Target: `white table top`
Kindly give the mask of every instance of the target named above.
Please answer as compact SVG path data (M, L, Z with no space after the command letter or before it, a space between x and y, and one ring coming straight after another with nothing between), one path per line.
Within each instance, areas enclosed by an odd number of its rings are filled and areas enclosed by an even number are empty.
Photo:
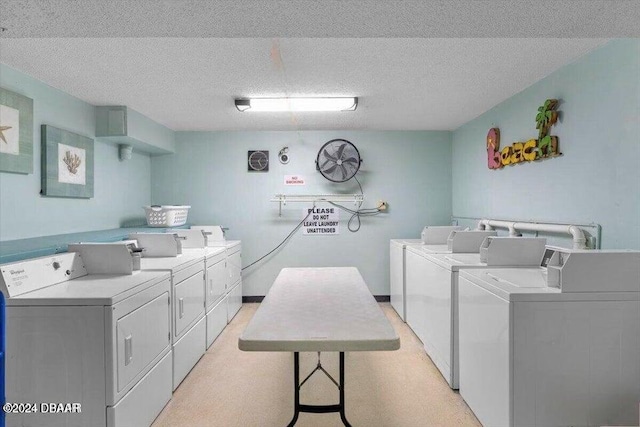
M282 269L264 300L239 340L239 349L246 351L287 351L294 352L317 351L382 351L397 350L400 346L400 339L369 290L356 267L330 267L328 268L288 268Z

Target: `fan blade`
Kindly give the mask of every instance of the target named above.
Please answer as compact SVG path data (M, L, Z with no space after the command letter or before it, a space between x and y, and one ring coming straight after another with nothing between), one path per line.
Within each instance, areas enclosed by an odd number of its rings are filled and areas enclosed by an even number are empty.
M347 144L345 143L338 148L337 157L336 155L337 159L341 159L345 148Z
M342 165L340 165L340 166L342 173L342 179L344 180L346 178L347 174L346 168Z
M325 170L322 170L322 172L329 174L333 173L337 167L339 165L335 164L329 168Z
M324 156L331 160L336 161L337 161L337 158L335 158L328 153L326 149L324 149L323 152Z
M356 157L351 157L344 160L343 159L343 163L358 163L358 159L354 158Z
M323 170L326 165L332 160L328 159L325 159L325 160L322 165L321 165L319 169L322 170Z

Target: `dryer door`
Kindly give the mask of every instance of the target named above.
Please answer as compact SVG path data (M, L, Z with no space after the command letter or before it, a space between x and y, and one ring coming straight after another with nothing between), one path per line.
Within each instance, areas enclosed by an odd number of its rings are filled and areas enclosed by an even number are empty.
M204 316L205 304L205 289L202 269L199 272L175 285L174 296L174 317L175 321L174 342L181 337L184 332L201 317Z
M206 277L206 307L210 308L225 295L226 277L226 273L225 260L223 259L207 268Z
M227 254L227 266L226 266L228 274L227 291L228 293L241 278L241 270L242 266L241 257L241 250L238 248L234 248Z
M169 292L167 291L158 296L120 318L116 321L117 363L117 391L121 392L125 388L158 357L167 346L169 341L170 319L168 315L169 299Z

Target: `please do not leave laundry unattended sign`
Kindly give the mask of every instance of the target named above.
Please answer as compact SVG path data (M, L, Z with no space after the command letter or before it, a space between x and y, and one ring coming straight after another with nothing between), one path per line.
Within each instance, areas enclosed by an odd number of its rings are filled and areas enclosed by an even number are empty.
M326 235L339 234L339 208L333 207L326 207L304 208L303 211L303 218L305 218L302 228L304 235Z

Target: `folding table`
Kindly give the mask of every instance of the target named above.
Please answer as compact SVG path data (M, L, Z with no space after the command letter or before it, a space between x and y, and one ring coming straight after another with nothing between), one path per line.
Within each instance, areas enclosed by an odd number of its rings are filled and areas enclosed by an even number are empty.
M345 416L345 370L344 353L348 351L386 351L397 350L400 346L400 339L370 292L356 267L331 267L327 268L283 268L239 340L239 348L244 351L289 351L294 353L294 414L289 426L295 425L300 412L320 413L339 412L344 426L350 426ZM318 370L327 375L339 389L340 403L333 405L310 405L300 404L299 393L303 384ZM318 357L318 365L300 384L299 375L299 352L324 352L339 352L339 382L335 381L323 368Z

